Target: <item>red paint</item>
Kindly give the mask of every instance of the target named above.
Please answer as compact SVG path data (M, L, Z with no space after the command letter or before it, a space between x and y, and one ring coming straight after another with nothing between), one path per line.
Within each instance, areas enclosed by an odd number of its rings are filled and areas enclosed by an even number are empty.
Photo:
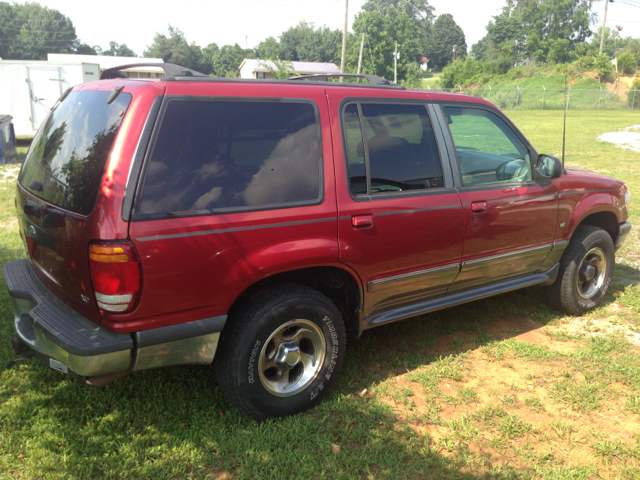
M109 80L82 85L75 89L110 91L122 84L133 97L111 152L94 212L86 217L64 217L64 228L50 229L58 247L56 254L40 246L30 247L32 261L41 268L35 269L51 289L79 312L117 333L143 330L226 314L235 300L255 282L279 273L307 267L328 266L345 269L365 291L365 312L376 308L367 303L366 284L376 279L438 267L568 238L584 216L596 211L614 211L619 222L626 220L626 210L613 206L623 195L621 182L596 175L574 172L546 185L467 192L452 189L443 194L396 197L373 201L356 201L349 193L346 180L339 106L344 97L460 101L492 105L481 99L459 95L371 88L219 82ZM184 95L247 98L252 97L298 98L312 100L317 107L321 125L323 156L323 201L319 205L272 210L127 223L122 220L123 197L137 143L153 101L161 95ZM91 241L128 240L132 243L141 265L142 288L136 309L127 314L110 314L97 311L88 261L88 246ZM46 205L18 186L18 214L27 199ZM574 193L558 196L558 192L610 189L608 193ZM25 222L21 220L21 233L25 236ZM181 237L153 239L174 234Z

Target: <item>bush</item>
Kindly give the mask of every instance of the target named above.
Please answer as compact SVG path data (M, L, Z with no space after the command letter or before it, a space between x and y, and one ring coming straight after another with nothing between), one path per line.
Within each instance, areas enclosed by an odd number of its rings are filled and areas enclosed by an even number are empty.
M617 60L618 64L618 70L628 74L634 73L636 68L636 59L634 54L630 50L626 50L619 55Z
M599 76L599 80L601 83L607 80L611 79L613 69L612 65L608 56L603 54L596 56L594 64L595 69Z
M411 63L406 66L405 80L400 83L407 88L413 89L422 88L422 78L424 77L424 73L420 67L419 63Z

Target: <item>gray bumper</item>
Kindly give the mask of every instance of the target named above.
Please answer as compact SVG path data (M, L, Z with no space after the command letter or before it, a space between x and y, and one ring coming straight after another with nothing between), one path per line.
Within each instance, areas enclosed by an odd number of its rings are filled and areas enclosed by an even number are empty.
M163 366L186 364L210 364L214 358L220 332L226 320L226 315L183 324L130 334L115 334L89 320L68 306L47 289L35 274L29 261L25 259L4 264L3 273L14 304L16 332L23 343L40 354L38 358L44 362L48 357L48 366L63 371L69 370L77 375L88 377L100 376L129 370L133 371Z
M622 246L625 241L627 236L631 229L632 225L628 222L624 221L626 222L619 224L619 229L616 243L615 247L617 251L621 246Z

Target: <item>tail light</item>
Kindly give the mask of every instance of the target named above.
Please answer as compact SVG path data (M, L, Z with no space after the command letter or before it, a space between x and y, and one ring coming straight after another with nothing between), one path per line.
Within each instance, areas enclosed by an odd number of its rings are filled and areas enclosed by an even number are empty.
M90 267L96 301L100 309L110 312L123 313L133 309L140 291L140 267L132 247L119 243L117 244L90 244L89 251Z

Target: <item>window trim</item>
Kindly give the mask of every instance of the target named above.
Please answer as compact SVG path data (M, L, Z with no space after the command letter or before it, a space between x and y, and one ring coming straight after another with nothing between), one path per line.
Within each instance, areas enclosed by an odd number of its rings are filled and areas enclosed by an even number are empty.
M531 186L544 186L552 183L548 178L539 176L532 164L539 155L533 146L517 127L501 110L483 104L468 102L434 101L436 113L441 123L447 146L450 147L450 158L456 161L451 161L451 165L454 172L454 180L457 189L467 192L501 189L507 186L510 188L517 188ZM486 111L494 114L500 118L513 132L523 143L529 152L531 164L532 176L532 180L524 182L510 182L489 184L463 185L460 163L450 129L444 113L444 107L473 108Z
M429 196L455 193L454 176L449 166L449 157L438 133L441 127L431 113L428 105L433 104L428 100L372 97L346 97L341 100L339 107L344 166L345 170L345 184L352 201L363 202L420 196ZM351 189L350 167L348 158L345 115L346 109L349 104L354 104L358 105L358 111L364 148L367 180L367 192L370 192L370 169L368 165L368 147L360 104L385 104L418 106L423 107L431 125L438 151L444 183L444 187L439 187L420 190L414 190L395 192L382 192L374 194L355 195Z
M223 97L184 95L166 95L163 99L144 158L133 201L133 207L131 213L131 222L178 218L186 218L226 214L273 210L319 205L323 203L325 198L324 151L321 122L319 108L314 100L302 98L274 97ZM314 199L302 201L250 206L228 207L224 208L178 212L171 212L160 214L144 214L140 213L141 198L151 161L164 120L168 108L171 103L183 101L220 102L263 103L295 103L310 104L314 110L318 143L318 155L319 189L318 196Z

